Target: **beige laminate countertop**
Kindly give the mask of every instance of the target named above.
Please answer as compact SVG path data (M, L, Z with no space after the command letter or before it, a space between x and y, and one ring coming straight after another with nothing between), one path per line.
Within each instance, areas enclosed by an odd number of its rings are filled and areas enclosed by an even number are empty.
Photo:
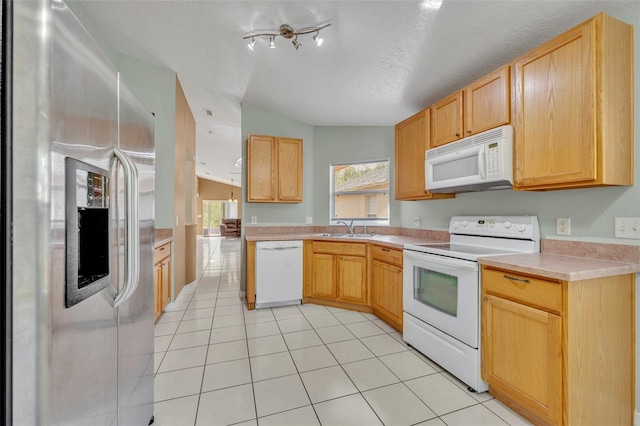
M494 267L537 276L565 281L574 281L605 277L640 272L640 264L625 263L571 256L553 254L537 253L535 254L522 254L482 257L477 260L482 265Z
M171 237L163 239L159 240L156 240L154 244L154 248L157 248L162 246L168 243L172 242L173 238Z
M353 237L336 237L324 236L321 234L260 234L245 237L247 241L276 241L299 240L324 240L338 242L368 242L398 249L402 249L405 244L415 244L442 243L445 241L427 239L405 236L379 234L372 237L365 238Z

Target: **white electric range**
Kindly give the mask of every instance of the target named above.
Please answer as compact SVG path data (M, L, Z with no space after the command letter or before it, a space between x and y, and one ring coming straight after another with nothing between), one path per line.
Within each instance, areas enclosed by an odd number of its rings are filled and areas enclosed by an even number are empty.
M480 269L477 262L479 257L522 253L538 253L540 248L540 234L537 216L456 216L451 219L449 228L450 243L408 244L404 246L403 299L403 336L404 340L464 382L473 390L480 392L486 391L489 386L480 378Z

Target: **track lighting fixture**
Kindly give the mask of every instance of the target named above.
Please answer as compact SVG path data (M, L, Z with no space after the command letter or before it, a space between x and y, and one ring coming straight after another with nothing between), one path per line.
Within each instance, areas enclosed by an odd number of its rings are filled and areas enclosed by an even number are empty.
M280 26L279 30L269 30L262 32L255 33L244 36L243 39L249 39L253 40L247 46L253 51L257 41L261 37L269 38L269 48L275 48L275 40L278 36L292 41L293 45L297 51L302 45L298 40L298 36L314 33L313 39L316 45L318 46L322 45L323 41L319 34L321 30L331 25L332 24L326 24L321 26L307 27L298 30L294 30L290 25L284 24Z

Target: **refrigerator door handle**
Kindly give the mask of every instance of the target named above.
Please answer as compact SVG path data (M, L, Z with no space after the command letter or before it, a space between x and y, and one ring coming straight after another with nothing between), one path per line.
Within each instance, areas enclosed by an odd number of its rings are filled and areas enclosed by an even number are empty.
M125 216L126 220L125 225L126 240L125 251L125 266L124 283L123 287L114 300L114 307L117 307L129 298L135 291L138 285L139 279L139 255L140 251L138 211L139 206L138 177L138 172L134 163L127 154L118 148L114 148L114 155L119 160L123 167L125 184L125 208L126 212Z

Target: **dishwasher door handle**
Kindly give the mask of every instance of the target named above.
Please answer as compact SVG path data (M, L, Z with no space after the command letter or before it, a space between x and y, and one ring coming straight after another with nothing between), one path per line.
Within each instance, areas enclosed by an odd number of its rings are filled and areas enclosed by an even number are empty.
M302 247L290 246L288 247L261 247L256 249L259 250L274 250L278 251L295 249L299 249Z

